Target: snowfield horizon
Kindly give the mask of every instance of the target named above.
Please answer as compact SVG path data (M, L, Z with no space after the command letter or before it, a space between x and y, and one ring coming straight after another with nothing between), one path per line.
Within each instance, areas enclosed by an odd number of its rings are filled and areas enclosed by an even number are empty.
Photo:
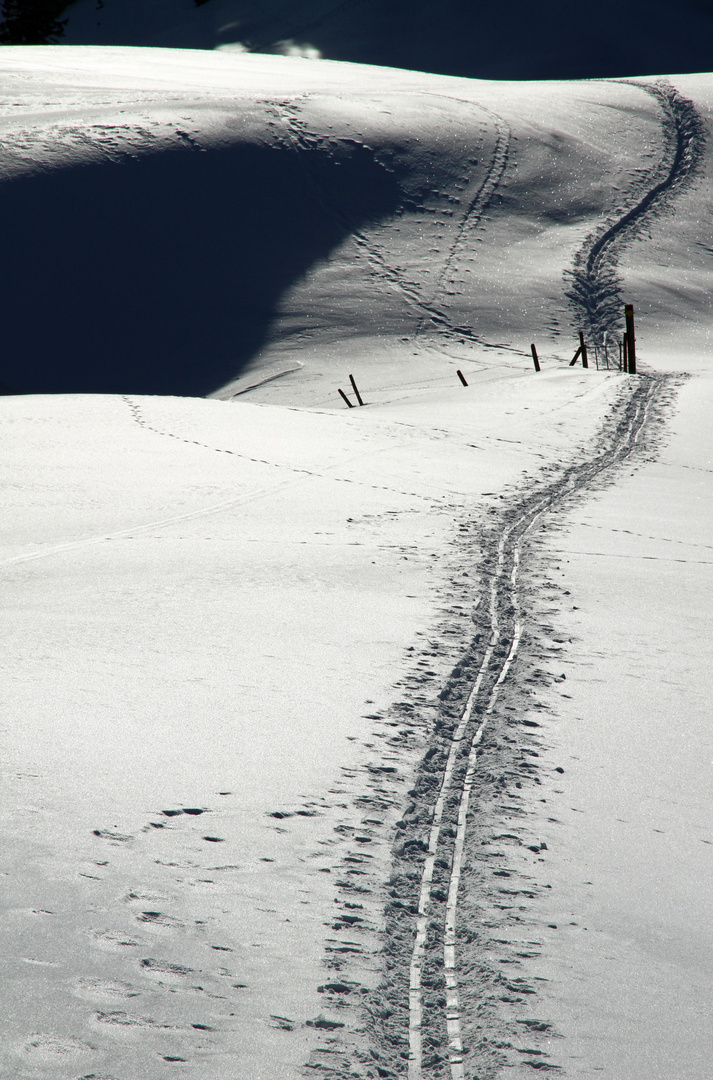
M713 594L711 313L713 74L528 83L482 81L320 60L217 51L61 46L0 49L0 212L6 255L0 266L5 315L0 357L5 625L2 752L5 895L0 1073L21 1080L165 1080L289 1080L304 1076L485 1080L551 1071L574 1078L705 1080L713 1047L713 882L709 630ZM625 304L635 305L637 373L620 369Z

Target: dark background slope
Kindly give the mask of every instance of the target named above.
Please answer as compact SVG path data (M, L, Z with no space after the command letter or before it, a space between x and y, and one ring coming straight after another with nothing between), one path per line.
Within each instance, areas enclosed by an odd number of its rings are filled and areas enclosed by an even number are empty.
M567 0L511 0L506 4L468 0L230 0L105 0L77 0L66 9L67 23L64 40L69 44L114 44L209 48L238 41L253 51L285 51L295 47L314 47L326 58L478 78L525 79L601 77L705 71L713 69L713 0L605 0L585 5Z

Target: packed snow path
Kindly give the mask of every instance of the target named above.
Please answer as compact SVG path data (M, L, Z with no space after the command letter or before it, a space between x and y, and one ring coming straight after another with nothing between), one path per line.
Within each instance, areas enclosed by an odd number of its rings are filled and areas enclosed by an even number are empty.
M438 725L439 737L431 743L426 760L429 774L416 784L410 820L403 822L393 870L407 884L404 871L422 862L419 891L391 889L391 913L398 920L385 949L394 957L399 955L399 941L405 938L402 913L417 910L413 935L414 944L407 970L401 970L387 995L394 1004L405 998L398 985L398 977L408 982L409 1079L418 1080L424 1075L423 1027L431 1034L430 1045L440 1045L444 1026L447 1030L451 1076L456 1080L465 1077L458 987L462 980L456 957L457 907L470 797L477 776L479 748L497 705L498 695L515 659L524 628L518 574L524 543L542 518L628 457L637 446L660 383L648 378L635 389L622 418L591 459L569 467L556 481L528 494L524 502L509 509L500 532L491 537L491 565L482 566L481 575L490 582L486 603L477 603L474 615L477 630L472 650L460 660L446 698L465 698L465 709L455 723L450 706ZM422 975L427 965L431 982L443 978L446 987L445 1010L422 1009ZM403 1009L390 1014L378 1043L382 1049L394 1041L394 1015L401 1016ZM438 777L439 763L443 768L434 803L434 769ZM397 1070L398 1058L387 1066ZM430 820L430 830L424 834L424 825Z

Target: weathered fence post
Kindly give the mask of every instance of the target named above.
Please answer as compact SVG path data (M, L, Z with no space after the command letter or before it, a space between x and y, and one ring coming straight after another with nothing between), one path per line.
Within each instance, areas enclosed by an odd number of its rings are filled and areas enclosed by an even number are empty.
M628 372L631 374L636 374L635 328L634 327L634 310L633 305L629 304L625 306L626 331L628 362Z
M531 349L535 370L536 372L540 372L541 369L535 344L531 344Z
M359 405L359 406L363 406L364 403L361 397L355 381L353 375L349 374L349 378Z
M584 332L580 331L579 336L582 360L582 364L583 368L588 368L588 355L583 333Z

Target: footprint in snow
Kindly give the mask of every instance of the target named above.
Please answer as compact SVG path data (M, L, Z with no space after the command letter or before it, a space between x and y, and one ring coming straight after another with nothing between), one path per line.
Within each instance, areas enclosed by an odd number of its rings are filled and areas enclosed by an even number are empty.
M170 1028L172 1025L157 1024L152 1018L139 1016L122 1011L96 1012L94 1019L98 1023L126 1028L142 1028L163 1029Z
M165 930L180 929L184 929L184 924L171 916L155 910L143 911L136 916L137 920L151 928Z
M344 1023L332 1020L321 1014L315 1019L306 1021L306 1026L326 1030L333 1030L345 1027Z
M174 976L183 978L191 976L195 974L194 970L186 966L168 961L151 958L145 958L140 961L140 965L144 972L153 974Z
M114 843L127 843L135 840L134 836L111 831L111 830L94 829L92 834L98 837Z
M81 978L75 983L74 992L79 996L87 998L132 998L140 995L142 991L128 983L119 981L99 978Z
M46 1033L37 1033L30 1036L23 1048L24 1054L36 1059L77 1056L93 1052L95 1048L77 1038L72 1037L62 1038ZM41 1067L38 1060L37 1065Z
M108 929L106 930L94 930L90 932L92 937L99 946L106 948L131 948L146 945L143 940L121 931Z

